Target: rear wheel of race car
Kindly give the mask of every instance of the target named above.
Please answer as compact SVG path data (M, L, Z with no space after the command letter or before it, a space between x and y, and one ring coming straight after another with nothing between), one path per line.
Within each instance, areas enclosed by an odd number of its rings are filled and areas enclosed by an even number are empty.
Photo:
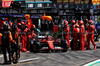
M32 39L30 42L30 52L33 52L33 47L34 49L33 45L34 41Z
M49 53L50 50L45 50L45 53Z
M77 46L76 50L79 50L80 48L80 43L81 42L77 41Z
M80 42L78 40L76 44L78 44L76 46L76 50L79 50L80 48ZM70 46L72 50L74 50L74 46L73 39L70 43Z
M70 41L70 46L73 51L74 49L73 42L73 38L71 42Z
M1 44L0 46L0 53L2 53Z
M66 40L63 40L61 41L63 50L60 51L64 52L67 52L68 48L68 46Z
M36 53L40 52L37 50L32 51L35 53Z
M85 44L84 47L87 47L88 45L88 44L85 40Z
M66 50L60 50L63 52L67 52L67 48Z

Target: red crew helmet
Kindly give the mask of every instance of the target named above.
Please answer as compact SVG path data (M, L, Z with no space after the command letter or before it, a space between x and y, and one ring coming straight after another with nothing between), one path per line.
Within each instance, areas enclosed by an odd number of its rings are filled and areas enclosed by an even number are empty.
M3 24L5 24L5 21L2 21Z
M93 20L89 20L90 24L93 24Z
M75 24L75 20L71 20L71 24Z
M21 23L18 23L18 25L21 25Z
M83 20L81 24L84 24Z
M22 25L24 25L24 22L21 22Z
M13 24L13 22L9 22L9 24Z
M8 18L5 18L5 21L8 21Z
M79 24L78 26L76 23L75 28L79 28Z
M80 24L84 24L85 23L81 20L77 22Z
M64 24L67 25L68 23L68 21L64 21Z
M36 28L36 26L34 25L31 26L34 28Z
M28 31L28 28L27 28L23 31L26 32Z

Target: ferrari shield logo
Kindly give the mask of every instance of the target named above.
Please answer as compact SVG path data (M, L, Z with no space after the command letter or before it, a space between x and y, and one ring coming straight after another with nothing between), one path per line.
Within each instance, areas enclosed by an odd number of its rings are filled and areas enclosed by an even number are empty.
M53 27L53 31L56 33L58 30L58 25L54 25Z

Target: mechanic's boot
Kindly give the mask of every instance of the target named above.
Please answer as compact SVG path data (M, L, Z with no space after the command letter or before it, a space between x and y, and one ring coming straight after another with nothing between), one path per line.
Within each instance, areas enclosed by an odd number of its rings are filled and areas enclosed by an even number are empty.
M70 46L67 47L70 48Z
M19 59L19 55L17 55L17 61Z
M79 51L84 51L85 49L84 48L80 48Z
M86 50L93 50L89 47L87 47Z
M100 46L95 47L98 48L100 48Z
M28 49L22 48L22 52L26 52L27 50Z
M96 48L96 46L94 46L94 51Z
M20 49L20 54L22 52Z
M5 60L3 64L7 64L7 60L6 62Z
M100 41L97 39L93 40L96 41Z
M11 61L13 61L13 58L11 58Z

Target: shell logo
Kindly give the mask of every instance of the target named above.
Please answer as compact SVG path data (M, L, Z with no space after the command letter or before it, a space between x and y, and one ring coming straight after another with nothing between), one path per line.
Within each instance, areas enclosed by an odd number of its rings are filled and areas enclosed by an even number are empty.
M42 17L42 21L43 20L51 21L52 19L52 17L51 16L47 16L46 17L45 12Z
M100 0L92 0L92 3L95 4L100 4Z
M28 22L28 25L30 25L30 22Z
M28 15L27 13L25 16L26 19L29 19L30 17L29 13Z

